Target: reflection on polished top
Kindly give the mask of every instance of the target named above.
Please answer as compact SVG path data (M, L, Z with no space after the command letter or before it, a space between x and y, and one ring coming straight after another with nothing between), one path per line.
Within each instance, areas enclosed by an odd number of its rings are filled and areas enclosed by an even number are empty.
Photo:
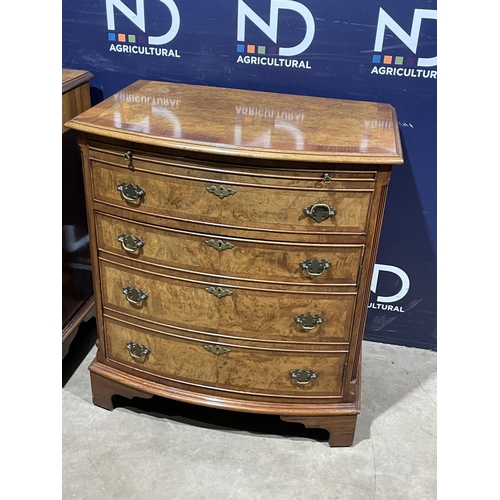
M80 131L123 140L129 140L148 145L180 148L184 150L259 158L267 158L316 162L371 163L399 164L403 162L396 114L393 107L387 104L314 97L140 80L69 121L66 126Z

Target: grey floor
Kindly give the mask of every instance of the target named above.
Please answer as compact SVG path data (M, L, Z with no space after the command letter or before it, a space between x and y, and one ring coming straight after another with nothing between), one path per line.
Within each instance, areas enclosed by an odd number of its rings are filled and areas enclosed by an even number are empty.
M437 499L436 415L437 405L436 373L437 353L425 350L365 342L363 356L362 405L353 446L349 448L329 448L325 431L283 422L277 417L235 413L208 409L155 398L149 400L117 398L117 408L111 412L92 405L88 367L95 354L91 330L73 342L63 364L62 417L62 499L91 500L251 500L360 500L367 499L388 500Z

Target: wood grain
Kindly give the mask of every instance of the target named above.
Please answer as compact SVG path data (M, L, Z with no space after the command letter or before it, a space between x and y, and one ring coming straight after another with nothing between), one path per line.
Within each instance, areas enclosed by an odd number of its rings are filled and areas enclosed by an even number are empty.
M355 286L364 251L364 245L341 245L289 244L232 238L214 234L200 234L148 225L126 219L95 214L98 243L100 250L119 256L171 268L188 270L209 275L218 275L256 281L308 284L312 286L321 284ZM327 260L331 265L319 276L311 276L300 264L308 259ZM141 240L145 244L132 253L124 249L118 238L122 234L131 235ZM217 243L225 244L233 245L223 250L218 250ZM212 242L216 247L210 245L206 242Z
M146 333L138 328L128 327L112 320L105 320L106 336L106 355L111 359L122 361L139 369L156 372L175 379L193 382L200 382L213 385L217 384L217 363L216 356L210 354L204 347L205 343L200 341L172 338L151 333ZM131 340L147 347L151 352L143 359L139 360L132 358L126 346Z
M281 419L288 422L301 423L307 428L325 428L330 434L329 443L331 447L347 447L352 446L356 427L357 415L323 416L291 416L281 415Z
M62 68L62 95L76 88L84 85L94 78L93 74L86 70L71 69L67 68Z
M218 360L218 378L219 386L246 393L264 392L268 394L283 394L305 396L311 393L332 397L340 397L342 392L342 375L345 358L345 353L334 353L317 355L288 352L276 352L256 351L248 352L242 349L232 348L228 354L219 356ZM296 369L314 370L318 375L306 385L296 385L289 372Z
M103 305L119 312L124 312L144 319L155 320L167 325L180 326L217 333L222 336L276 340L299 340L341 342L348 342L353 318L356 294L350 293L324 294L304 294L260 289L252 289L221 286L224 290L230 290L232 295L219 298L206 291L214 284L200 280L180 279L163 275L157 275L116 265L106 261L100 262ZM309 313L323 317L324 322L311 331L305 331L295 321L296 316ZM141 290L147 294L148 298L138 306L129 303L122 289L128 286Z
M351 446L360 402L361 344L391 168L403 161L397 118L394 109L388 104L297 96L140 80L66 123L78 133L83 156L99 338L97 356L90 368L95 404L112 408L112 395L121 392L128 397L155 395L218 408L279 415L285 420L328 429L332 446ZM327 259L332 265L323 275L311 279L298 265L307 258ZM147 193L138 203L123 200L117 187L123 182L138 185ZM306 215L303 210L318 203L330 206L336 214L319 223ZM117 239L122 232L139 237L145 244L135 255L124 251ZM127 285L145 291L149 297L139 305L130 305L122 291ZM324 321L308 332L297 323L296 316L307 313L321 316ZM319 375L303 387L290 377L290 370L315 370ZM125 345L131 341L146 345L151 352L139 361L132 358ZM220 252L205 243L212 238L235 246ZM217 197L212 191L231 188L229 196ZM219 288L228 296L217 297L206 290ZM208 344L220 355L207 351Z
M329 191L333 189L373 189L373 184L376 179L378 170L355 164L349 166L329 163L310 166L299 161L289 161L283 162L270 160L265 162L245 160L217 155L201 155L179 156L178 151L142 146L134 142L111 141L104 143L93 137L89 139L89 158L93 161L124 168L135 172L156 173L170 177L182 177L195 178L209 182L224 181L230 183L266 186L275 186L283 188L313 188L317 191Z
M343 368L346 356L345 352L297 353L276 350L252 349L226 344L221 345L228 348L228 352L217 356L204 347L221 344L199 340L191 340L145 332L139 328L122 324L106 318L105 324L106 334L106 354L110 359L123 362L140 370L144 370L184 382L197 383L221 389L249 394L257 393L306 396L310 392L318 396L341 397ZM290 370L304 369L317 371L318 376L306 385L298 385L290 376ZM150 353L140 360L133 358L126 347L129 341L137 342L149 349Z
M286 231L299 228L309 231L353 232L362 233L366 231L372 196L372 190L320 191L311 187L289 189L267 186L237 185L224 182L208 182L202 179L169 177L136 171L132 171L110 165L92 162L94 200L138 212L185 220L200 221L215 223L223 221L225 225L248 228L275 229ZM326 204L336 210L336 215L319 223L304 214L304 209L319 203ZM129 202L123 199L117 187L124 182L142 188L147 194L136 202ZM207 188L220 186L233 189L237 192L222 199L208 191Z
M306 162L380 163L395 164L403 162L393 106L388 104L280 94L203 86L175 84L165 82L137 81L73 120L67 125L81 131L124 140L132 138L139 143L186 150L254 158L300 159Z
M69 130L64 124L69 120L75 117L91 107L90 92L88 82L94 77L89 71L62 69L62 134Z
M137 388L133 388L122 383L117 382L91 371L90 375L92 391L92 399L94 404L108 410L114 410L114 396L119 395L131 399L135 397L150 399L152 394Z

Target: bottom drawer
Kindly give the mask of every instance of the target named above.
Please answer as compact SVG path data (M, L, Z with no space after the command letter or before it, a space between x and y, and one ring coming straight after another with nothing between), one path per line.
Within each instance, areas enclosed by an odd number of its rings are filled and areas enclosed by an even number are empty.
M106 356L109 360L121 363L141 371L179 382L243 394L294 397L341 397L344 366L347 358L346 351L295 351L249 347L224 343L217 344L213 339L207 340L171 335L161 332L132 325L117 319L104 318Z

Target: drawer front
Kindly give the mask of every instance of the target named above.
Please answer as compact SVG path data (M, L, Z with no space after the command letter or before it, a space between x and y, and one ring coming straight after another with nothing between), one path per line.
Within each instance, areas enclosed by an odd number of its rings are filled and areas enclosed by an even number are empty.
M346 360L346 353L341 352L329 353L293 353L281 351L252 350L236 348L230 348L230 352L225 355L220 355L218 361L218 381L219 387L224 387L230 390L245 392L256 391L264 391L269 394L276 394L306 397L306 395L312 393L318 396L333 396L340 397L342 393L342 379L344 364ZM307 372L299 379L292 377L291 373L295 371L295 377L299 376L303 370ZM301 380L300 385L296 380Z
M377 169L369 170L365 168L360 170L348 165L342 165L338 168L339 164L316 164L314 170L311 164L295 164L294 168L289 168L291 164L286 162L287 169L282 169L270 167L255 166L251 161L244 160L234 164L228 162L229 158L225 156L218 161L216 156L210 161L157 153L152 153L150 148L143 150L137 149L137 144L131 144L127 147L123 147L91 141L89 145L90 160L135 171L161 173L173 176L187 177L239 183L243 181L249 184L256 184L266 186L277 185L288 188L293 187L313 187L318 190L333 188L337 189L342 188L346 189L356 187L373 188L377 175Z
M106 355L108 359L125 363L133 367L192 383L202 383L216 386L217 381L217 366L215 356L209 356L209 352L204 347L205 343L198 341L153 333L106 317L104 323L105 335ZM147 349L150 353L141 352L141 347ZM131 341L138 345L126 347Z
M279 186L221 182L189 177L182 177L134 171L93 161L93 192L96 200L137 212L180 220L220 225L229 228L294 233L347 233L362 234L366 233L374 189L316 189L312 187L288 187L284 184Z
M308 352L289 352L285 350L252 348L247 348L230 344L218 344L197 339L169 336L106 318L105 326L106 351L108 359L126 364L132 367L181 382L186 382L246 394L273 395L299 397L306 397L312 394L316 396L341 397L343 372L347 352L342 351Z
M128 268L100 259L101 283L104 307L144 319L180 328L217 333L222 336L261 340L305 342L347 342L349 338L356 300L356 293L311 293L230 287L199 280L183 279ZM137 301L139 292L143 292L147 297L137 305L129 301ZM127 286L134 291L128 297L124 290Z
M123 219L97 214L95 219L98 244L99 249L124 257L157 265L214 275L214 274L248 280L284 283L340 285L355 286L364 251L364 245L305 245L246 240L156 227Z
M175 279L134 270L115 265L101 260L100 269L103 306L141 318L179 327L212 332L216 332L218 324L218 314L211 296L206 290L207 284L185 280ZM126 287L142 292L148 297L144 299L137 297L128 297L124 291ZM134 304L131 300L139 303Z

